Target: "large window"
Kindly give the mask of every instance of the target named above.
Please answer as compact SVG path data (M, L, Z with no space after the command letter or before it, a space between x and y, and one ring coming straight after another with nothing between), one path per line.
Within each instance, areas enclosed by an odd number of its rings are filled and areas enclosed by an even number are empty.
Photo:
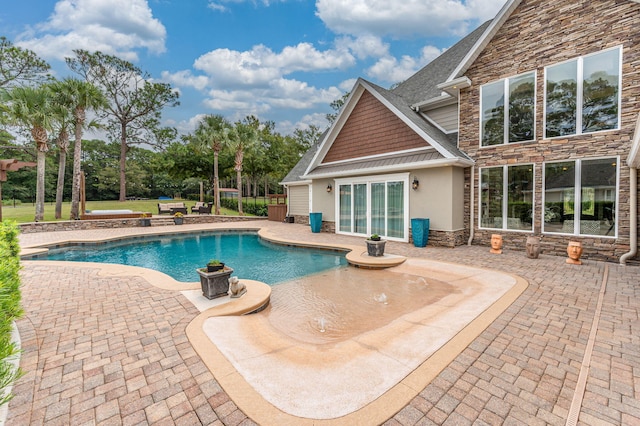
M535 72L529 73L481 86L481 146L487 146L519 142L532 141L535 137ZM509 106L505 112L505 105Z
M616 198L618 179L617 158L606 158L547 163L544 167L544 232L579 235L616 236L615 218L616 214Z
M408 175L392 175L363 178L351 182L345 180L337 181L339 192L337 199L337 216L339 220L338 229L340 233L363 235L369 235L375 233L390 238L406 240L408 227L408 208L407 201Z
M605 130L615 129L619 128L621 61L622 48L618 47L606 51L582 57L563 63L547 67L545 71L545 137L549 138L595 132Z
M532 231L533 204L533 192L534 176L533 164L481 168L481 189L480 226L484 228Z

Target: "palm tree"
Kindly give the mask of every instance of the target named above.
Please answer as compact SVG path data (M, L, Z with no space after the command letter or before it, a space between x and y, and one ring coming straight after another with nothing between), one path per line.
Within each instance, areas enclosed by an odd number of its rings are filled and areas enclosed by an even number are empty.
M91 83L73 78L66 78L55 85L55 91L58 102L73 112L74 136L73 176L72 185L72 200L70 218L73 220L79 219L80 186L82 170L81 169L82 141L83 131L86 126L86 114L87 110L97 111L107 106L107 99L101 90Z
M214 180L215 214L220 215L219 173L218 164L219 154L222 150L229 142L229 134L231 130L231 125L222 115L207 115L202 118L196 132L197 140L211 148L214 153Z
M257 142L258 138L257 129L246 119L245 122L237 122L234 129L230 134L230 146L235 153L234 166L237 176L238 204L238 211L240 215L243 215L242 201L242 170L245 150L249 148Z
M52 107L52 113L54 124L57 134L55 138L55 142L59 150L58 175L56 191L55 214L55 219L60 219L62 216L62 207L66 162L69 145L69 129L71 125L71 118L70 111L64 106L56 102Z
M52 94L49 86L43 85L36 87L16 87L8 91L3 92L3 100L10 124L27 129L36 143L37 163L36 204L35 221L40 221L44 219L45 172L45 159L46 153L49 149L47 132L52 129L51 109L52 101Z

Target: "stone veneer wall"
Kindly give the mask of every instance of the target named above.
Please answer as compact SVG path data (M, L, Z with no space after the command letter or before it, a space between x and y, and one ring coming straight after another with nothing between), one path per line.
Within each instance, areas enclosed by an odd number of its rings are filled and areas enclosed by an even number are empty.
M140 219L136 218L128 218L125 219L84 220L51 222L44 222L24 223L18 225L22 233L52 232L63 231L103 229L138 227ZM213 223L235 222L242 221L268 220L266 217L242 216L225 216L204 215L200 216L184 216L184 224ZM155 217L151 218L151 222L152 226L180 226L174 224L172 217Z
M542 240L542 253L566 256L566 249L569 239L583 242L585 258L617 261L621 255L629 251L629 170L625 163L629 150L640 106L640 27L636 24L640 18L640 4L629 1L595 1L588 0L555 2L538 0L524 0L517 8L465 74L472 82L472 86L460 93L460 120L459 147L476 161L476 172L472 187L475 192L474 219L474 244L489 244L491 233L501 233L506 249L524 249L524 241L529 234L502 230L478 230L479 167L533 163L535 176L534 235L542 235L543 162L581 158L620 156L620 173L617 223L618 227L618 238L589 237L544 234ZM543 140L544 67L623 44L621 114L621 130ZM532 142L485 147L480 147L479 128L480 85L534 70L536 71L536 140ZM466 193L465 212L467 224L471 198Z

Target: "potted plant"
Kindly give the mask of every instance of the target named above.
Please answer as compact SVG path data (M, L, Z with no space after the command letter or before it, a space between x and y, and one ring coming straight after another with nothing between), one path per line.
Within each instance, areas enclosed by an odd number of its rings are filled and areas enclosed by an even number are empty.
M149 214L145 213L144 213L140 215L140 226L145 227L151 226L151 219Z
M182 225L183 223L184 218L184 214L180 212L176 212L173 217L175 225Z
M220 270L224 268L225 264L217 259L212 259L210 260L209 260L206 266L207 273L208 272L215 272Z
M369 256L379 257L384 255L384 250L386 241L381 239L378 234L372 234L366 241L367 247L367 251Z
M229 289L229 276L233 273L233 269L218 261L219 265L211 265L216 267L221 266L221 268L213 272L208 272L209 264L204 268L199 268L196 270L200 277L202 293L208 299L212 299L228 295Z

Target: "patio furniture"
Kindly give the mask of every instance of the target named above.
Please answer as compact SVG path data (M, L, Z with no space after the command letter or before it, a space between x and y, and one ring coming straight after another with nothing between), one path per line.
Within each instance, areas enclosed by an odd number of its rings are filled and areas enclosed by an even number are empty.
M199 213L200 206L201 208L207 204L203 202L196 202L196 204L195 205L191 207L191 213Z
M170 208L170 213L172 216L176 214L177 213L181 213L184 215L188 214L187 213L187 208L185 207L174 207Z
M196 207L192 208L192 212L196 212L199 214L211 214L213 203L212 202L208 203L202 203L203 205L198 206L198 210L194 210L195 208Z
M181 211L184 215L185 214L187 213L185 204L182 202L177 202L173 203L158 203L158 214L165 214L163 213L173 214L177 211ZM181 210L171 211L173 210L171 209L183 209Z

